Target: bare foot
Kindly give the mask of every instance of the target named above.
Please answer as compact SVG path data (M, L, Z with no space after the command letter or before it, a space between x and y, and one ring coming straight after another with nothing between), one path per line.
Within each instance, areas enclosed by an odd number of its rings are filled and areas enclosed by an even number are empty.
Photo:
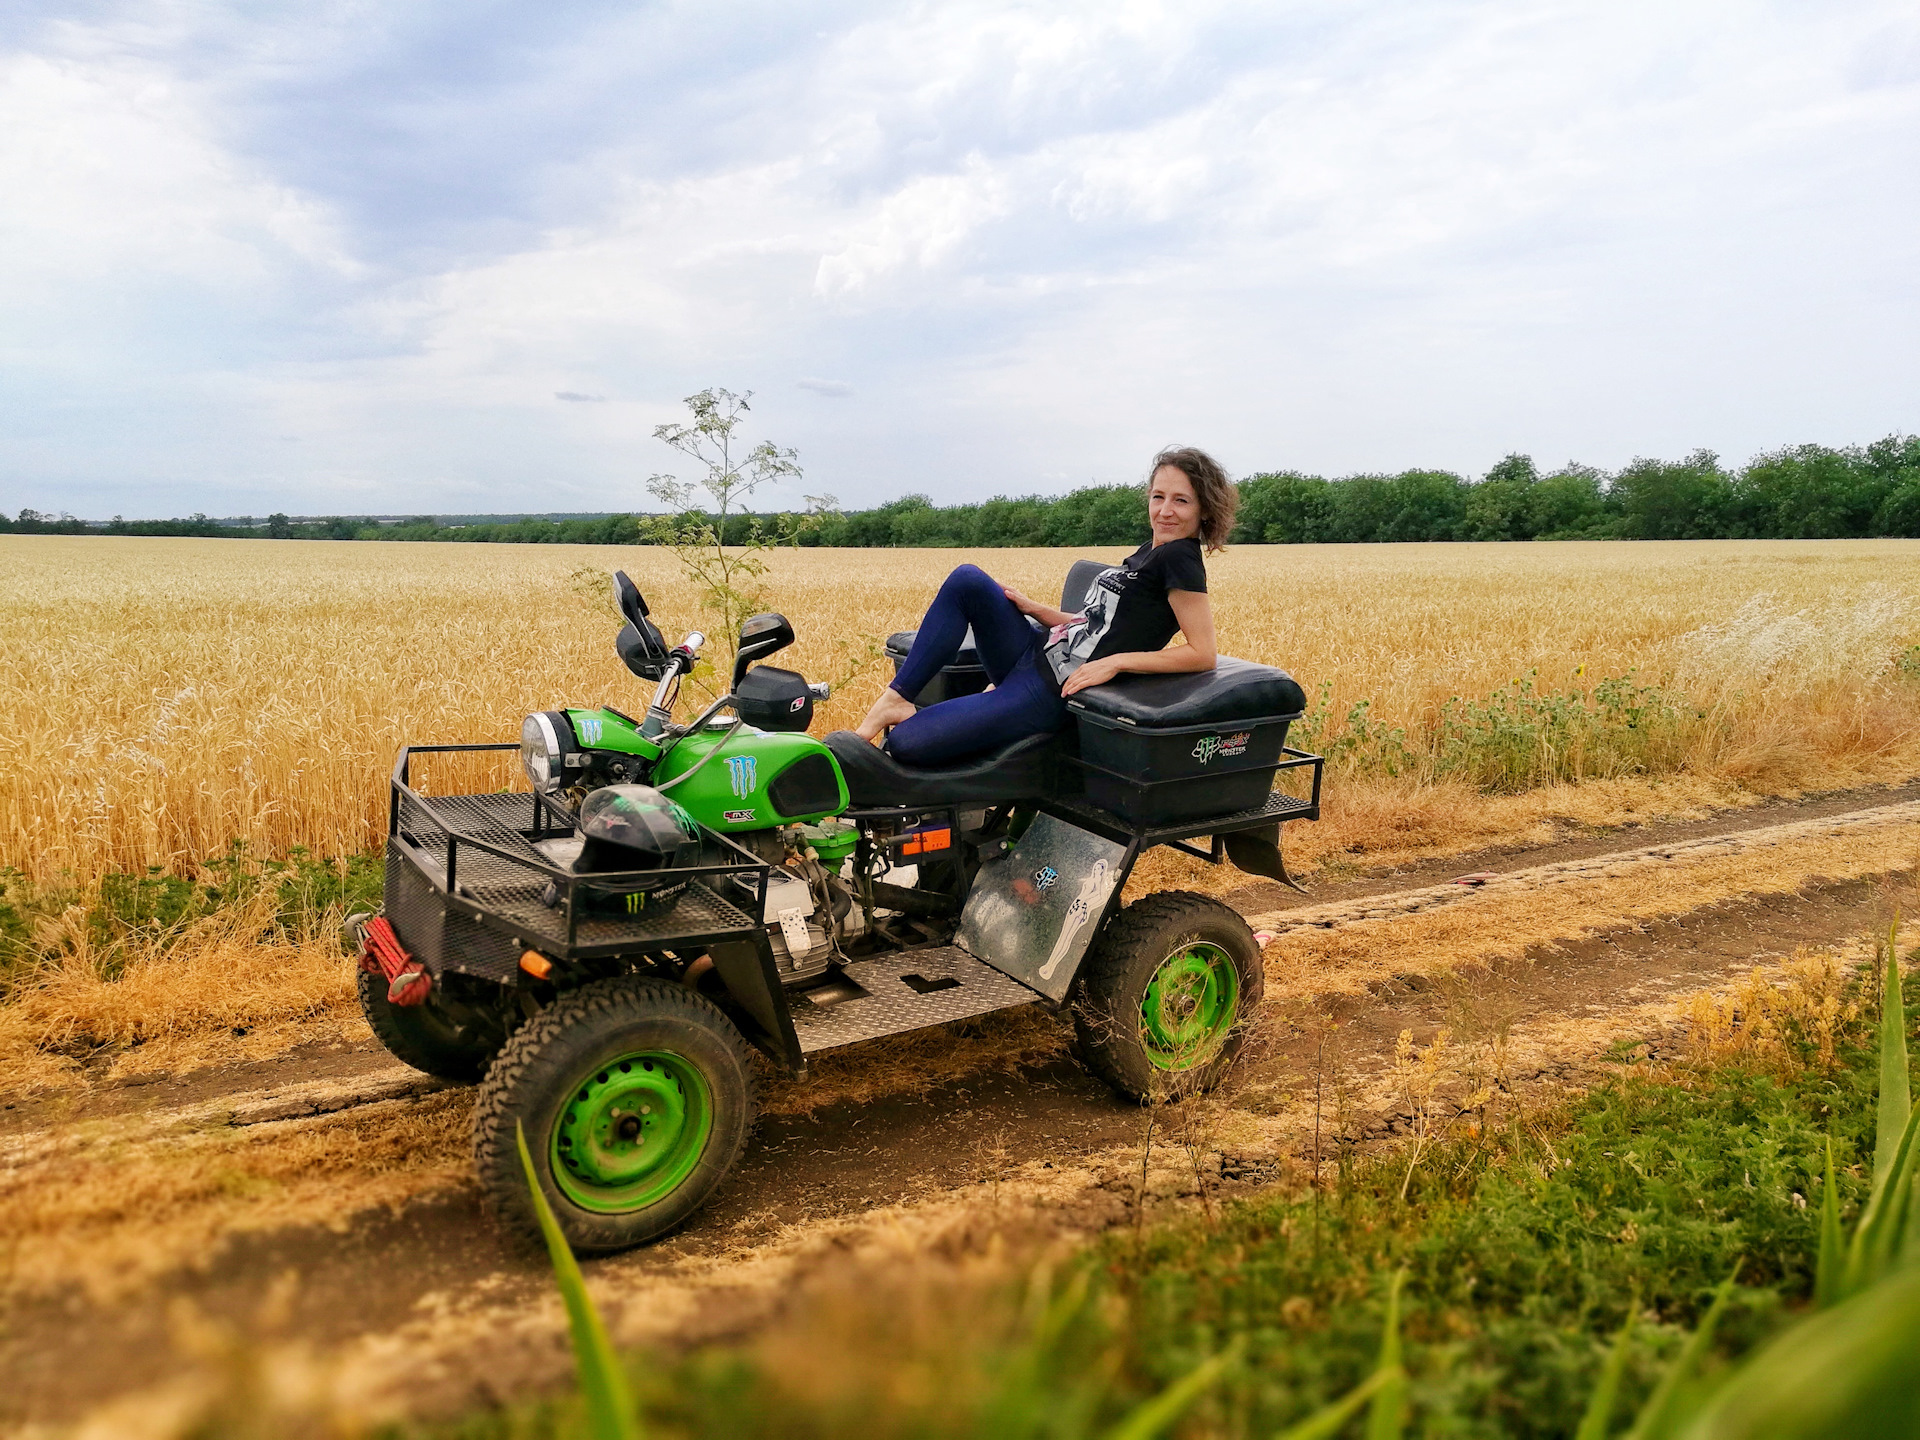
M916 713L915 705L890 687L886 687L861 722L855 728L855 733L870 741L876 741L882 729L902 722Z

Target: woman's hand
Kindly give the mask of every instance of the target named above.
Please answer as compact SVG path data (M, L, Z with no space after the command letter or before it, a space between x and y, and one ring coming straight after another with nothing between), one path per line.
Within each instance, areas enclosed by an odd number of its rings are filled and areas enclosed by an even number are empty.
M1003 589L1006 596L1023 614L1036 615L1044 608L1038 603L1012 587L1006 585Z
M1112 656L1086 662L1071 674L1061 688L1063 698L1088 688L1106 683L1122 672L1121 666L1117 663L1118 657Z
M1042 624L1051 627L1073 622L1083 618L1040 603L1009 586L1002 586L1004 593L1020 612L1040 620Z

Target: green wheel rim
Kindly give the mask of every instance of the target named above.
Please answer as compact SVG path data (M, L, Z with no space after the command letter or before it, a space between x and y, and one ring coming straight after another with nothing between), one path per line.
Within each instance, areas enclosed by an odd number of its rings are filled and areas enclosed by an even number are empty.
M714 1125L711 1091L700 1071L684 1058L671 1052L645 1051L624 1055L579 1078L553 1124L550 1143L551 1171L561 1193L581 1208L606 1215L631 1212L664 1200L697 1169Z
M1169 955L1149 979L1141 1004L1141 1036L1146 1057L1157 1068L1170 1071L1186 1070L1209 1061L1219 1050L1237 1020L1240 994L1239 976L1231 955L1219 946L1193 941Z

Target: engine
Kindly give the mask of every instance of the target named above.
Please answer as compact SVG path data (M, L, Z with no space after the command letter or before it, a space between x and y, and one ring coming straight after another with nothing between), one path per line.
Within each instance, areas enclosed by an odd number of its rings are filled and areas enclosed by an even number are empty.
M770 863L763 916L779 976L784 985L799 984L822 974L849 939L864 930L865 918L841 872L858 836L854 826L844 821L828 820L818 825L795 825L732 837L755 850ZM736 881L744 899L751 904L753 884Z

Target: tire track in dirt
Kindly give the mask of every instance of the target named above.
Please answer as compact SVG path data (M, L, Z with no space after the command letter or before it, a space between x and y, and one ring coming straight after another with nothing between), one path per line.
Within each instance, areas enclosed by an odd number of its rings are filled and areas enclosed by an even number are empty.
M914 1094L767 1118L740 1172L693 1224L668 1242L588 1268L623 1342L686 1344L751 1331L819 1279L870 1263L909 1264L932 1253L974 1255L993 1232L1038 1244L1128 1221L1137 1208L1209 1190L1238 1194L1311 1161L1307 1137L1317 1108L1323 1140L1343 1126L1359 1144L1392 1139L1414 1121L1396 1088L1398 1037L1429 1047L1445 1026L1458 1050L1500 1047L1503 1086L1520 1095L1582 1083L1597 1071L1622 1026L1665 1046L1671 996L1725 983L1804 946L1845 941L1884 919L1886 882L1920 838L1920 803L1909 802L1515 870L1476 887L1441 885L1251 916L1286 947L1322 936L1493 916L1513 898L1577 890L1643 891L1656 874L1872 837L1880 868L1758 896L1714 895L1682 914L1585 933L1570 913L1559 940L1487 963L1426 974L1413 962L1383 980L1278 995L1234 1094L1209 1110L1142 1160L1144 1117L1064 1060L1015 1076L970 1076ZM186 1306L244 1332L257 1324L274 1277L293 1275L274 1300L283 1332L347 1367L330 1383L358 1407L447 1409L565 1379L564 1324L540 1258L503 1244L482 1218L471 1184L453 1177L392 1208L366 1210L346 1195L333 1225L297 1224L223 1235L201 1255L108 1302L75 1283L16 1287L0 1339L0 1422L72 1420L112 1392L148 1394L177 1382L183 1348L169 1307ZM457 1130L465 1098L372 1055L366 1072L269 1086L75 1127L51 1127L0 1142L0 1197L84 1147L111 1143L103 1132L138 1128L137 1146L186 1147L236 1133L274 1141L431 1109ZM73 1374L102 1377L76 1395Z
M1347 900L1328 905L1296 907L1247 916L1250 926L1277 936L1301 930L1333 928L1363 920L1383 920L1424 913L1463 902L1484 902L1488 897L1537 890L1593 878L1631 882L1641 870L1776 849L1810 838L1920 825L1920 801L1908 801L1858 811L1652 845L1500 873L1469 876L1448 883Z

